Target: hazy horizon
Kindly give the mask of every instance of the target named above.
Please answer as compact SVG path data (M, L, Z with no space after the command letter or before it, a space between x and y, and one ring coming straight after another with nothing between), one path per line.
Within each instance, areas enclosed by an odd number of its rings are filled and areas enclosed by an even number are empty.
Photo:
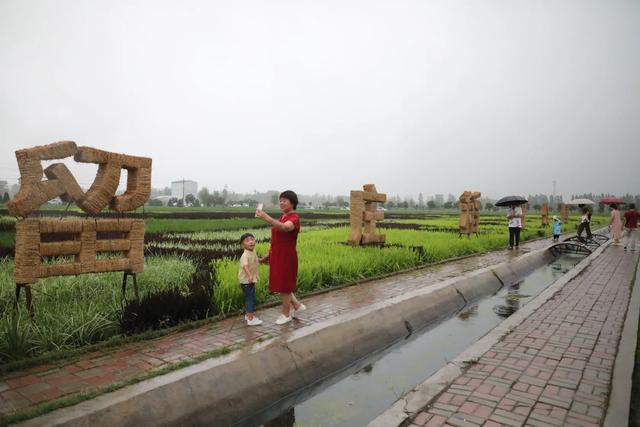
M195 180L202 187L240 192L293 189L302 194L345 194L365 183L375 183L380 192L403 196L460 194L463 190L476 190L493 199L509 194L552 194L555 179L558 195L590 193L639 194L638 161L640 157L640 2L620 1L503 2L499 1L274 1L210 2L202 0L185 1L71 2L5 0L0 6L0 179L15 183L19 176L14 150L64 140L153 159L153 186L161 188L183 178ZM66 162L83 187L90 185L97 167Z

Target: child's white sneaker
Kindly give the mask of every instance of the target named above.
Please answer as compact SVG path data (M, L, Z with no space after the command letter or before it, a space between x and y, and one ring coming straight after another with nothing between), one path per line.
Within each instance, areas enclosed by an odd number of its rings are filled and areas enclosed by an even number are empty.
M296 314L305 310L306 310L306 306L302 303L300 303L298 309L291 308L290 316L293 317L297 317Z
M257 316L254 316L251 320L247 319L247 325L250 326L255 326L259 325L263 323L262 319L261 321Z
M292 318L292 316L286 316L283 314L282 314L277 318L278 319L274 322L278 325L286 324L287 323L291 322Z

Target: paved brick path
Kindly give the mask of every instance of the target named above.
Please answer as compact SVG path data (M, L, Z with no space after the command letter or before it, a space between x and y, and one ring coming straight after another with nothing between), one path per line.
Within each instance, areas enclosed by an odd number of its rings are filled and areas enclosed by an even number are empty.
M609 395L613 368L631 291L630 287L638 260L638 252L623 252L621 247L611 246L586 269L485 354L430 404L412 420L412 426L502 426L565 426L599 426L603 421Z
M284 332L333 317L352 310L405 293L413 289L432 285L463 273L496 264L528 251L548 246L550 238L523 244L520 252L498 251L451 262L349 287L304 299L308 309L301 315L301 319L280 327L274 323L280 312L279 306L257 311L264 322L262 326L248 328L241 315L208 324L193 330L173 334L152 340L124 345L114 349L90 353L71 360L60 361L54 364L41 366L0 377L0 418L53 399L78 393L88 392L113 383L128 381L151 371L200 356L217 349L254 341L260 338L274 337Z

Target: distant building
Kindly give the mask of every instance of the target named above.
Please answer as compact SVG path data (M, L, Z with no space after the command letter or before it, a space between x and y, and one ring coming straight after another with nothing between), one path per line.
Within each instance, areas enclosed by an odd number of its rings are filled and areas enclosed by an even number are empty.
M180 200L190 194L197 197L198 189L197 182L189 180L181 180L179 181L173 181L171 184L171 196L176 198Z
M441 206L444 204L444 195L442 194L436 194L434 200L436 204L436 205Z
M7 181L1 180L0 181L0 199L5 193L9 193L9 189Z

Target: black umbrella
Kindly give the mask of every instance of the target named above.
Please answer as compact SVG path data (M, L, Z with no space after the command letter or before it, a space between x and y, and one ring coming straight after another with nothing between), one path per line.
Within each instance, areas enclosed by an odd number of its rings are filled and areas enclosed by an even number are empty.
M520 196L507 196L502 198L495 203L495 206L502 206L519 205L527 203L529 201L524 198Z

